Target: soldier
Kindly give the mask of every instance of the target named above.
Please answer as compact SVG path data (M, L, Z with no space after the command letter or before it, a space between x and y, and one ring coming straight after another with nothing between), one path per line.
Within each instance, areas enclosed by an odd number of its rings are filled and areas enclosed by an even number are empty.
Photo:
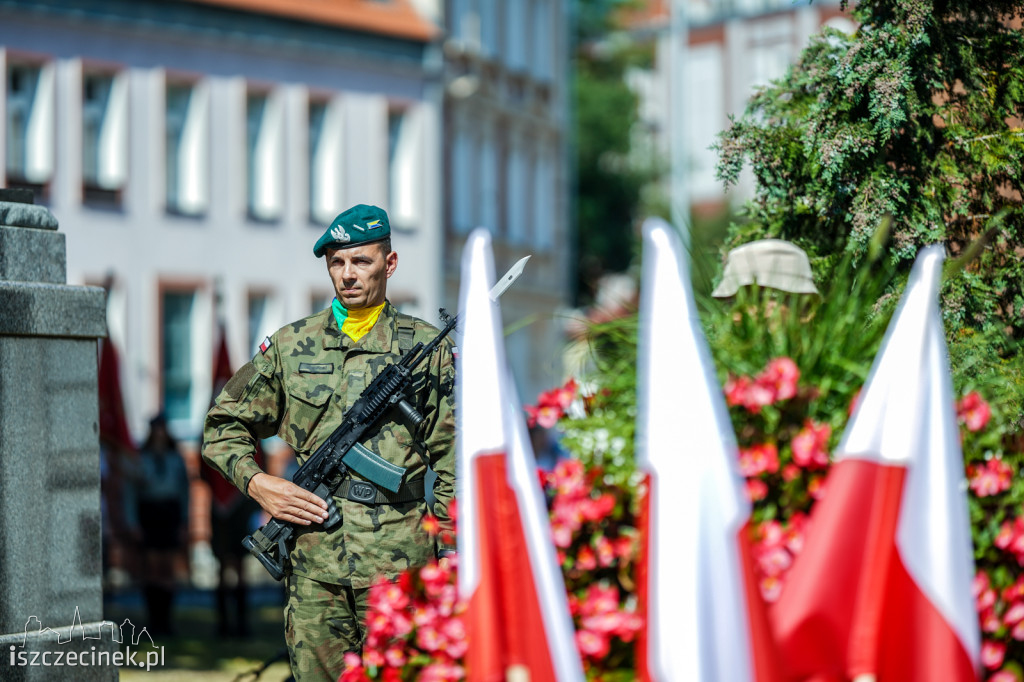
M322 527L328 505L322 499L284 479L266 474L253 458L257 439L278 435L295 450L300 464L340 425L344 413L381 370L419 342L429 342L439 331L421 320L398 312L386 298L386 281L396 270L399 255L391 249L388 215L376 206L358 205L340 214L315 244L314 256L324 256L336 293L332 307L284 327L265 340L253 359L231 378L206 417L203 454L205 460L276 519L298 524L287 582L285 633L292 669L297 680L337 680L345 652L362 650L368 586L380 576L394 581L402 571L455 551L453 546L435 546L420 524L428 509L424 497L424 477L428 464L436 473L434 512L444 529L450 527L448 507L454 496L454 368L451 345L445 342L414 372L414 402L425 420L414 434L401 419L378 424L362 444L389 462L407 469L401 489L395 494L382 488L373 502L365 503L347 497L351 481L366 482L354 471L334 494L343 522L328 533Z

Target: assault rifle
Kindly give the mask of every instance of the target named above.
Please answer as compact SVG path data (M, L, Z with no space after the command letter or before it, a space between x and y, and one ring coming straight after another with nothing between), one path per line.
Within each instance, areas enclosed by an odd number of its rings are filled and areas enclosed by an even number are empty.
M416 433L424 418L406 398L406 391L412 382L412 373L423 360L429 357L441 342L456 326L458 316L450 316L442 309L441 314L446 324L437 336L426 345L420 341L397 362L388 366L371 382L344 416L342 422L293 475L291 482L327 501L328 517L322 524L325 530L334 529L342 520L332 495L349 475L349 471L355 471L371 481L394 492L399 490L405 470L388 462L360 444L367 433L392 407L396 407L404 418L412 434ZM272 519L242 540L243 546L257 558L275 580L281 580L289 570L289 543L295 532L294 523ZM492 300L496 299L516 280L523 270L528 256L515 264L490 291ZM364 496L363 502L371 502L376 498L377 488L359 481L351 486L349 495Z

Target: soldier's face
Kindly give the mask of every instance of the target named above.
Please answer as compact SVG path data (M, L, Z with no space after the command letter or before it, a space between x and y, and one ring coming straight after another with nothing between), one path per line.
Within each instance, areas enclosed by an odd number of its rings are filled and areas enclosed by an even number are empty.
M398 257L396 252L392 251L385 255L379 242L342 249L328 249L326 256L328 270L338 299L346 309L357 309L376 306L384 302L386 293L386 281L396 270Z

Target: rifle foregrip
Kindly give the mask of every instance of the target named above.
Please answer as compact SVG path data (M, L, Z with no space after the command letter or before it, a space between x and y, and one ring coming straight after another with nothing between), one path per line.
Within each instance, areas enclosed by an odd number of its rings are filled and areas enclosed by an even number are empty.
M420 426L425 419L408 400L403 399L397 400L397 406L403 416L407 422L409 429L412 434L416 434Z

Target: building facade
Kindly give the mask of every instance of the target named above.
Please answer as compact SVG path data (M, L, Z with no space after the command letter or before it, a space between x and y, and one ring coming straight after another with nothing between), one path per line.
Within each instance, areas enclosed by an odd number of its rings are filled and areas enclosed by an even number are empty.
M510 354L525 400L562 379L555 359L562 342L556 313L569 298L568 185L565 162L567 25L563 0L354 0L340 4L309 0L0 0L0 159L0 186L27 187L57 215L67 239L69 282L109 286L110 336L121 350L123 387L132 433L141 440L149 417L163 410L180 438L194 442L210 399L213 350L222 323L235 368L247 361L263 338L284 324L327 306L333 294L323 263L312 256L312 245L335 214L354 203L377 203L390 214L400 266L389 284L389 297L404 311L435 322L439 306L457 308L459 255L469 229L483 225L494 233L498 269L532 253L528 272L503 302L507 322L522 328L509 336Z
M448 0L444 13L443 72L444 175L447 179L444 204L446 281L444 295L451 306L458 299L458 262L468 233L475 227L486 227L492 234L498 275L526 254L531 256L524 276L501 299L508 357L524 402L534 401L538 393L563 382L559 351L564 344L564 311L570 299L573 261L570 237L570 170L567 164L569 118L569 3L562 0Z
M337 3L212 0L174 3L144 0L3 0L0 7L0 118L6 122L0 141L0 186L29 187L57 215L67 239L69 282L110 285L109 322L111 337L121 350L123 387L133 434L142 439L148 418L163 410L181 439L196 440L210 399L213 350L222 322L235 367L247 361L262 338L282 325L328 305L333 294L323 262L312 256L312 245L336 214L353 203L374 203L388 209L401 262L389 288L390 299L404 310L433 321L443 300L441 112L437 50L438 27L404 0Z
M629 84L640 97L642 148L651 148L668 161L671 157L672 134L677 131L684 133L685 182L692 211L707 214L722 211L730 201L734 203L750 197L754 188L749 174L743 176L739 187L727 197L721 182L715 176L717 153L711 148L720 132L729 127L729 116L741 116L754 89L784 75L814 34L826 25L845 31L853 31L853 25L837 0L809 3L794 3L789 0L649 0L641 11L629 15L625 23L636 39L653 42L655 57L652 68L631 70ZM672 84L674 58L681 55L685 62L681 112L672 110ZM673 31L672 12L681 12L685 31ZM685 50L676 50L671 40L685 35Z

